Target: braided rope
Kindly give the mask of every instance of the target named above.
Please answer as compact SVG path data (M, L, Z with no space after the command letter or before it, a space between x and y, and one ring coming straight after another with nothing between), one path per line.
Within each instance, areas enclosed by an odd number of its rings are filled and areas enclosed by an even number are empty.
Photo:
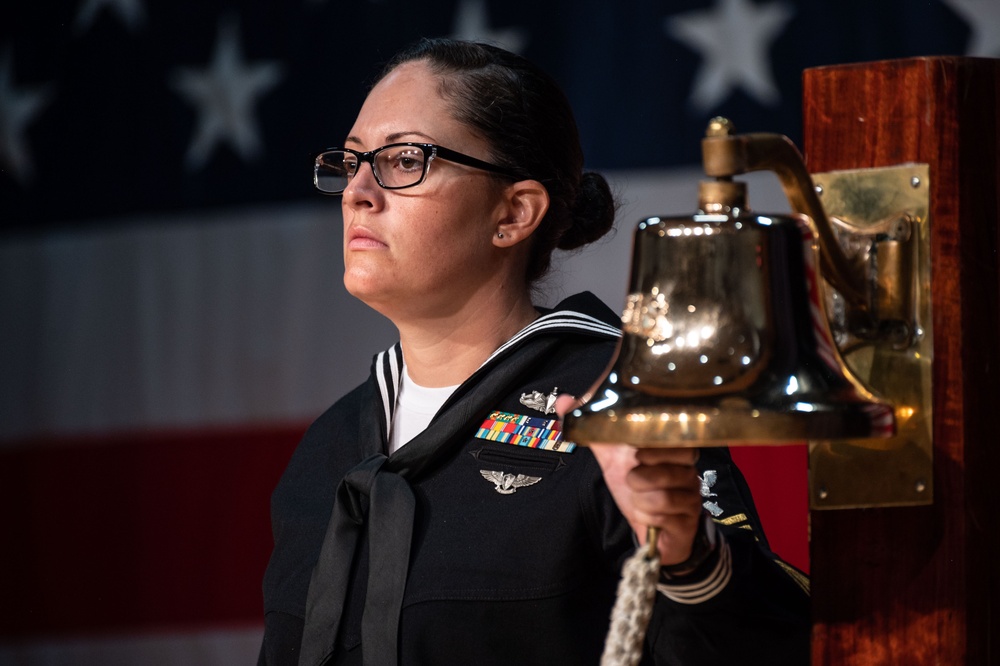
M655 528L650 528L650 547L639 549L625 562L617 591L617 598L612 611L611 622L601 660L601 666L637 666L642 656L644 639L654 604L660 566L659 557L655 549Z

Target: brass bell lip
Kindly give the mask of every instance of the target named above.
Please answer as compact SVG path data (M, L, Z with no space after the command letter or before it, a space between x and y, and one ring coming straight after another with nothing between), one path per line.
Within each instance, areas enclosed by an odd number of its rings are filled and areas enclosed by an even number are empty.
M887 437L894 432L893 410L889 405L864 399L832 400L826 401L796 397L782 403L728 396L707 400L690 400L665 403L663 399L621 386L610 392L614 397L599 397L567 414L563 432L568 441L579 443L621 442L642 448L672 448L743 445L785 445L809 441Z

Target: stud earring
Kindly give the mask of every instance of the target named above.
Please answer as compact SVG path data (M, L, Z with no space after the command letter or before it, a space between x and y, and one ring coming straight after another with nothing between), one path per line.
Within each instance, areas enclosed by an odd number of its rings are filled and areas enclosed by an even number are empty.
M504 238L504 236L502 232L498 232L497 235L498 238Z

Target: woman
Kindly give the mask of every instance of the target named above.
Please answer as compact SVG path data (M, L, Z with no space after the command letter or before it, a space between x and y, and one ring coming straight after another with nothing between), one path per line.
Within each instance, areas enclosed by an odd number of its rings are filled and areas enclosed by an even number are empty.
M397 325L401 342L375 357L371 378L321 416L304 437L272 498L275 549L264 581L266 629L260 664L394 664L595 664L600 656L621 563L644 538L646 525L660 526L661 584L647 640L647 655L657 663L746 663L758 651L770 664L808 661L808 596L765 547L747 489L725 450L642 450L616 446L575 449L558 434L557 394L583 395L614 356L619 319L590 294L575 295L549 311L533 306L529 288L546 271L553 248L573 249L597 239L611 229L616 205L605 180L585 171L577 131L568 103L553 81L524 59L491 46L432 39L395 57L369 94L343 147L317 157L316 185L342 197L346 288ZM703 508L701 490L717 477L710 504L720 523ZM498 433L521 427L521 439Z

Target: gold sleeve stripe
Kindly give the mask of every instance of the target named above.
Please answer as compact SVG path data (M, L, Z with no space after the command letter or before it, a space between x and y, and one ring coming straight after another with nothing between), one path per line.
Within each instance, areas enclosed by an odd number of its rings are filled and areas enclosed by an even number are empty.
M808 577L801 572L779 559L776 559L776 561L782 568L807 595L810 594L810 582Z
M729 517L720 519L716 519L715 522L724 525L731 525L736 524L742 522L746 522L748 519L745 513L740 513Z

